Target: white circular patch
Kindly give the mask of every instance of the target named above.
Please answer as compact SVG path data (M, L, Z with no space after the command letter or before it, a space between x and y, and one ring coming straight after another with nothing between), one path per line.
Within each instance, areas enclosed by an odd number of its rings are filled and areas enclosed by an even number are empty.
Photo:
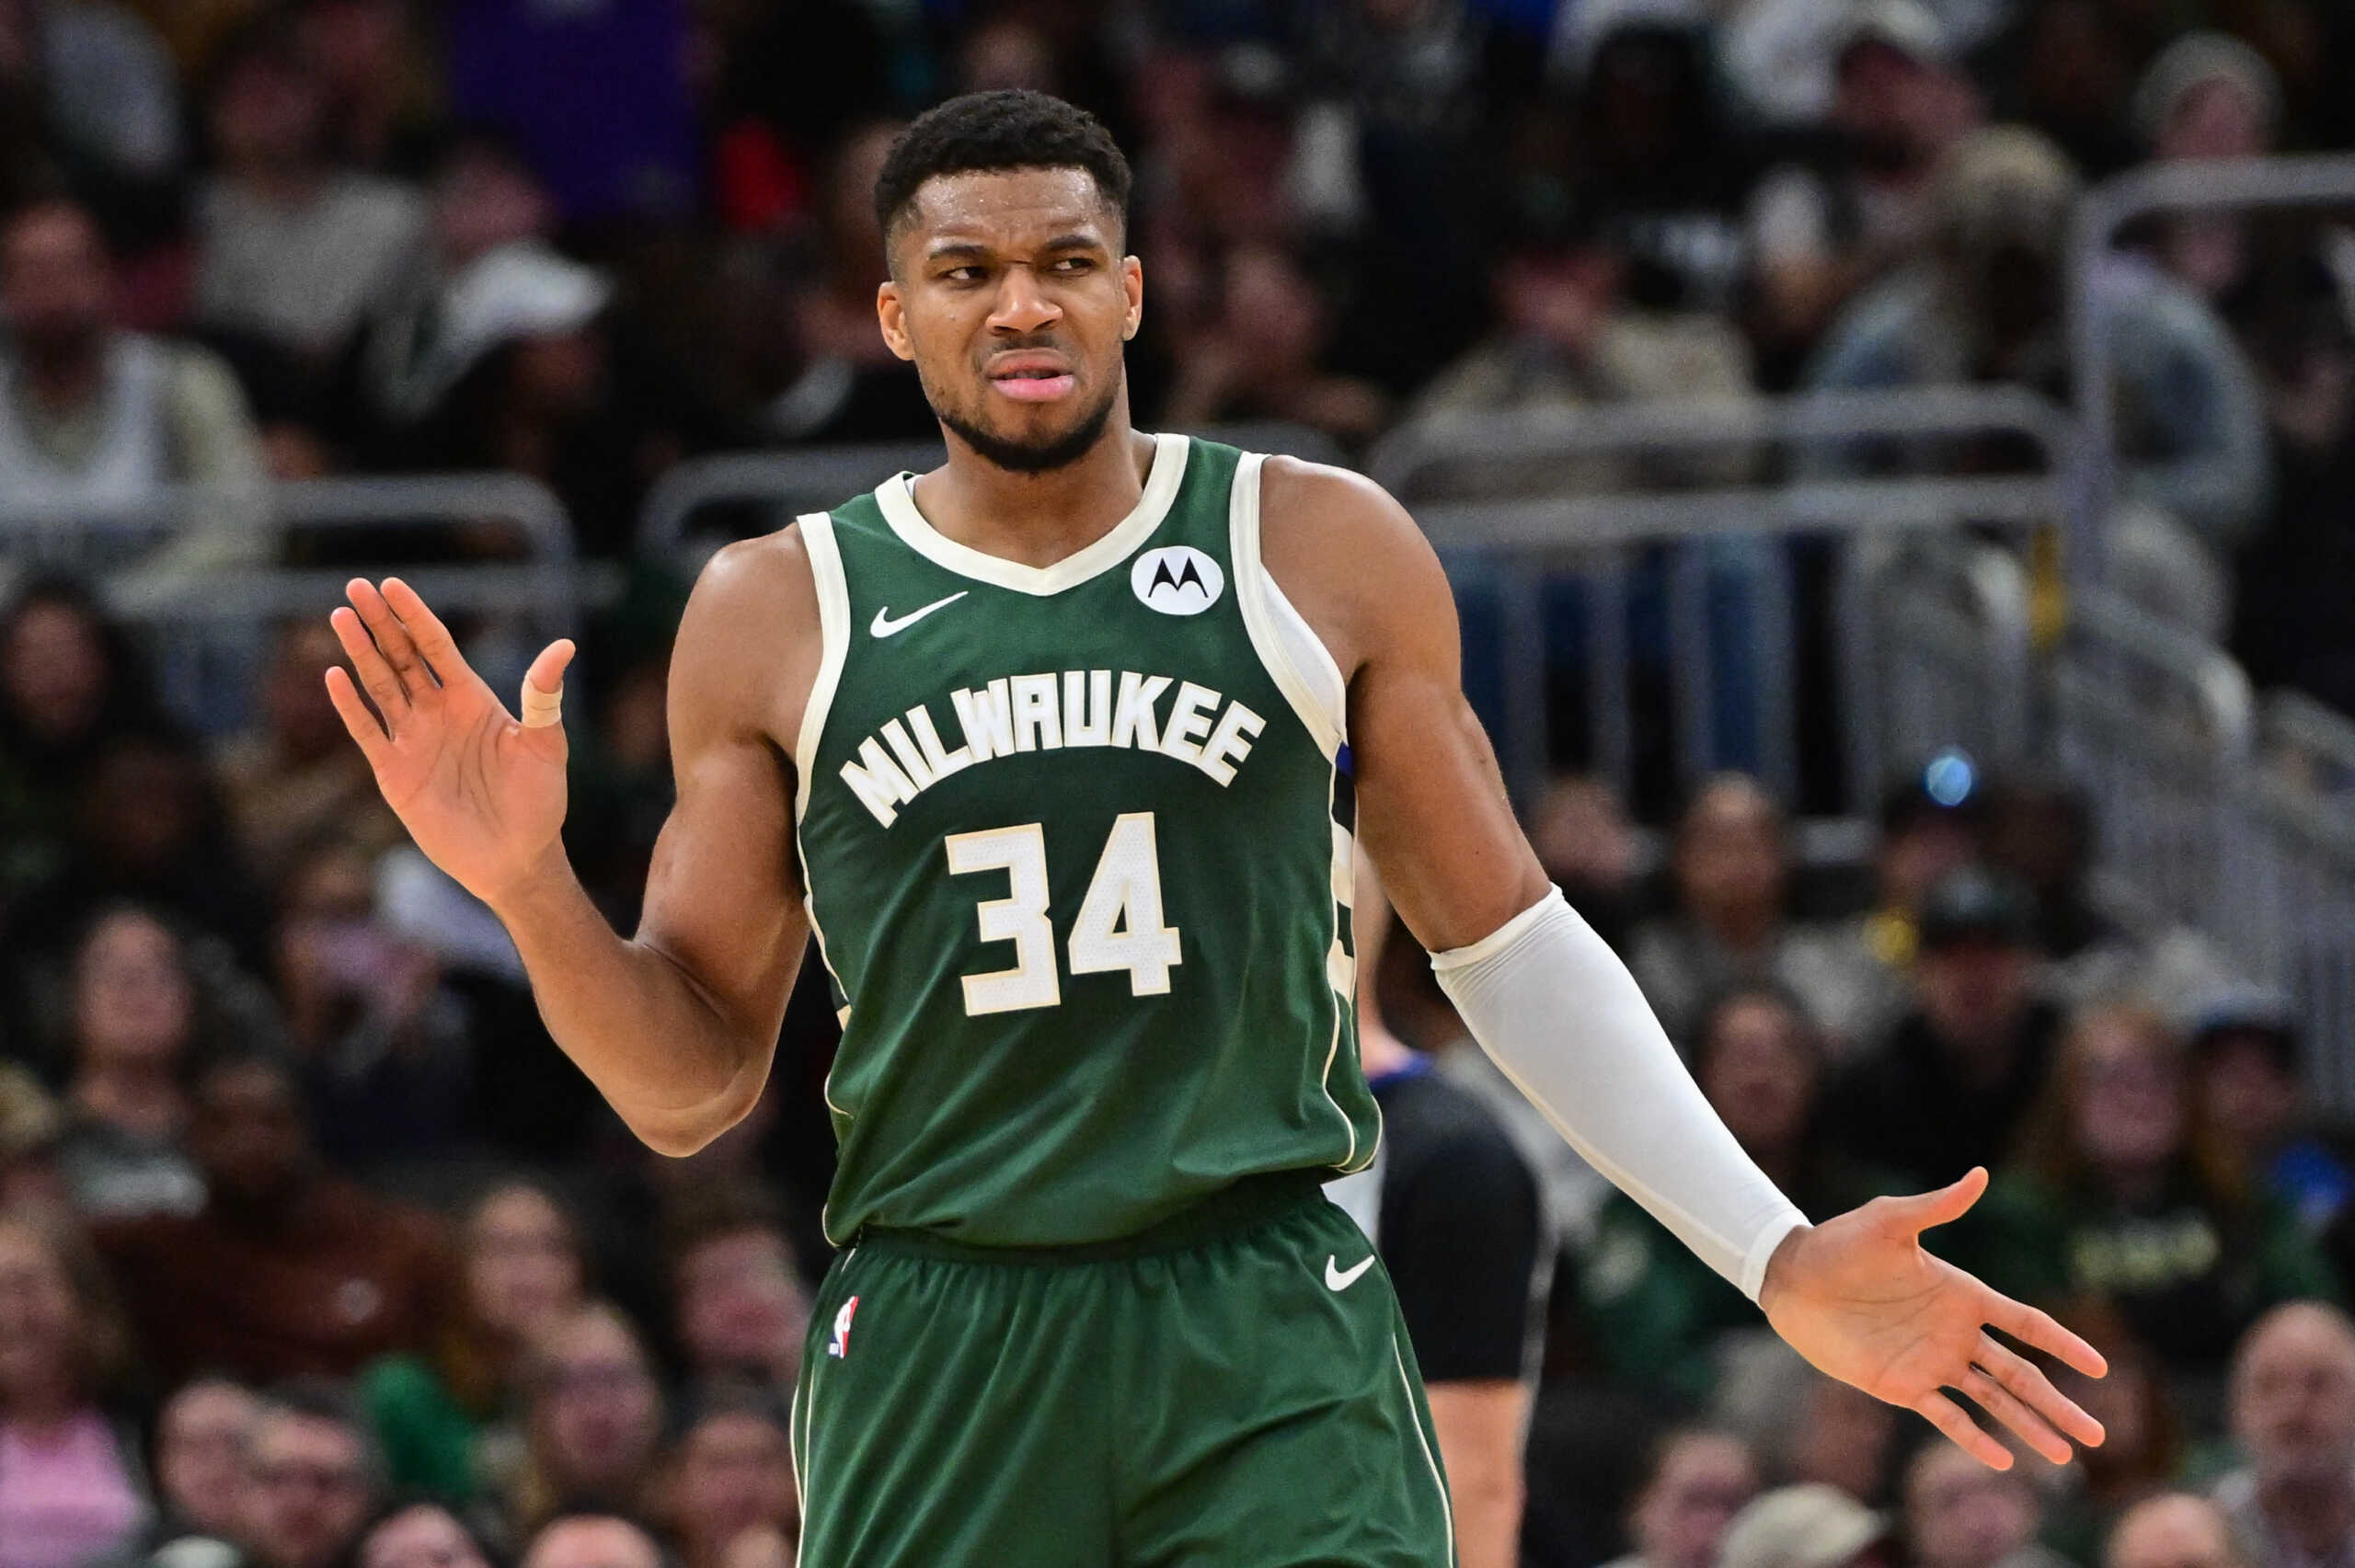
M1212 556L1189 545L1157 547L1138 556L1132 568L1132 587L1138 599L1155 611L1174 615L1194 615L1207 609L1219 599L1224 585L1223 569Z

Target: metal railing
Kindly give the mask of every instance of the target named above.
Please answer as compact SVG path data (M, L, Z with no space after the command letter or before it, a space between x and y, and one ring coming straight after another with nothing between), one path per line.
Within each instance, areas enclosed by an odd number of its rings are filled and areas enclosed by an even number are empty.
M2086 433L2072 509L2072 574L2078 581L2097 578L2102 555L2101 521L2108 516L2119 487L2114 433L2115 392L2108 372L2107 322L2099 303L2102 269L2122 228L2136 219L2161 212L2220 212L2258 207L2355 205L2355 154L2317 155L2154 163L2119 175L2086 190L2073 214L2067 265L2067 321L2073 403L2077 426Z
M1666 681L1677 777L1686 784L1725 766L1745 766L1790 800L1798 784L1800 714L1793 643L1805 604L1795 583L1788 541L1819 537L1833 554L1830 611L1838 640L1846 796L1851 810L1876 797L1886 762L1957 741L1992 757L2019 757L2028 746L2029 638L2024 578L2001 550L1940 550L1921 544L1969 522L2016 533L2063 521L2075 440L2068 417L2049 400L2016 387L1945 387L1703 405L1639 405L1434 418L1405 426L1376 446L1370 471L1414 511L1468 599L1495 608L1498 744L1510 784L1525 799L1556 755L1549 604L1568 584L1577 590L1577 667L1587 733L1570 749L1626 791L1637 772L1631 681ZM1805 452L1828 441L1877 442L1933 462L1945 440L1991 434L2023 437L2051 470L2042 475L1828 478L1607 494L1458 495L1484 468L1542 475L1545 463L1602 456L1650 461L1735 452L1761 469L1775 447ZM1664 602L1666 657L1639 657L1630 604L1638 585ZM1916 613L1886 612L1901 597Z
M229 490L172 486L132 502L0 505L0 550L15 568L64 569L84 576L152 650L166 702L203 730L217 731L238 723L274 627L288 616L329 611L352 576L394 567L438 609L463 621L541 640L577 634L583 596L571 525L559 501L538 482L511 473L308 480ZM513 651L485 633L486 674L506 679ZM293 564L331 540L335 564Z
M668 470L649 491L641 511L635 542L638 555L692 575L721 543L780 526L799 513L831 509L903 471L922 472L940 465L945 452L939 440L725 452L687 460ZM1345 460L1338 445L1320 432L1295 424L1267 422L1206 427L1200 435L1248 450L1281 453L1338 464ZM719 533L698 532L692 525L698 513L720 505L751 505L756 525Z

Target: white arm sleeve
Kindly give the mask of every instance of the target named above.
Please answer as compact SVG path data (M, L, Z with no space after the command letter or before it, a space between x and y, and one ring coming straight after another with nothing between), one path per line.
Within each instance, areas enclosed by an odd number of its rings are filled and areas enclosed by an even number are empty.
M1479 943L1433 956L1435 976L1478 1043L1580 1155L1659 1219L1698 1256L1755 1301L1774 1249L1806 1219L1747 1156L1698 1089L1625 966L1556 890Z

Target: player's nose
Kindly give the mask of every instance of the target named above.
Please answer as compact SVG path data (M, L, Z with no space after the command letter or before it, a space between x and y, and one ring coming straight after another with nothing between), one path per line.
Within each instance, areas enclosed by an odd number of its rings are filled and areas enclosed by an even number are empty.
M990 322L992 328L1017 334L1035 331L1060 319L1061 311L1028 268L1008 266L1002 273Z

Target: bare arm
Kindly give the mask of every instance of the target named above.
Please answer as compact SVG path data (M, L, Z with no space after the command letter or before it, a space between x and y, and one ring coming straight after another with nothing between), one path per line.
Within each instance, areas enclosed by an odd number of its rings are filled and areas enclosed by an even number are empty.
M1285 459L1269 459L1263 475L1263 548L1270 573L1327 644L1348 681L1348 720L1356 775L1360 836L1402 921L1432 952L1463 946L1494 932L1545 894L1548 880L1519 828L1487 738L1461 691L1460 640L1453 596L1434 552L1405 509L1372 482L1353 475Z
M1692 1082L1624 967L1552 891L1508 807L1487 742L1460 692L1453 601L1431 551L1398 504L1365 479L1311 465L1271 459L1262 483L1263 539L1270 571L1324 639L1347 679L1361 833L1404 922L1440 959L1442 983L1482 1046L1586 1157L1706 1258L1749 1289L1778 1333L1818 1368L1920 1414L1994 1469L2009 1468L2011 1455L1942 1391L1962 1392L2055 1463L2070 1457L2069 1440L2098 1444L2102 1429L2038 1368L1988 1333L1992 1325L2097 1377L2102 1357L2045 1314L2007 1299L1921 1248L1921 1230L1961 1217L1983 1189L1983 1171L1930 1196L1882 1199L1810 1228L1742 1151Z
M657 841L638 936L619 938L587 898L561 849L564 745L561 728L519 726L461 660L446 631L406 584L350 585L354 609L337 612L336 627L390 731L368 714L339 670L330 675L330 693L419 848L494 910L518 944L549 1032L641 1139L664 1154L688 1154L737 1122L758 1098L808 933L791 836L792 761L774 737L793 734L819 657L815 595L798 536L789 532L723 550L697 582L673 650L668 712L678 799ZM557 689L569 647L544 652L526 681L544 692ZM456 672L437 686L420 676L424 665Z
M1432 1381L1425 1391L1449 1485L1460 1568L1512 1568L1519 1560L1519 1539L1524 1495L1522 1445L1531 1403L1527 1387L1514 1380Z

